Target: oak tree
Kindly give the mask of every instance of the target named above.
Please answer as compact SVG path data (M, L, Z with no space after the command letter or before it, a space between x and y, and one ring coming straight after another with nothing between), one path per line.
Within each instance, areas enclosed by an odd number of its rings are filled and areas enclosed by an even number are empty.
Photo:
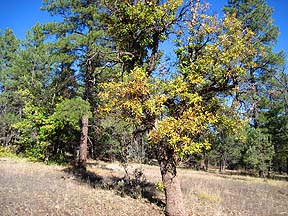
M244 78L247 71L254 63L253 59L259 52L252 46L255 40L254 33L247 28L242 29L242 23L233 16L226 15L222 22L215 18L194 10L198 13L187 14L188 18L186 24L187 28L179 31L177 48L178 65L177 69L167 76L152 76L148 66L137 63L132 69L128 66L129 73L124 73L121 80L111 80L103 84L102 99L107 103L99 110L104 113L109 112L120 112L124 120L141 128L148 130L150 143L153 147L159 163L163 182L165 187L166 203L166 215L186 215L176 167L179 162L187 155L211 148L206 134L209 134L215 125L222 125L233 128L237 128L237 121L230 121L221 111L227 101L227 97L235 95L240 84L246 83ZM152 7L146 3L127 4L132 15L137 16L132 12L139 10L137 6L146 7ZM142 44L147 46L150 40L146 39ZM121 39L118 46L123 47ZM167 6L173 4L168 1ZM198 3L192 6L199 7ZM136 61L141 61L141 58Z

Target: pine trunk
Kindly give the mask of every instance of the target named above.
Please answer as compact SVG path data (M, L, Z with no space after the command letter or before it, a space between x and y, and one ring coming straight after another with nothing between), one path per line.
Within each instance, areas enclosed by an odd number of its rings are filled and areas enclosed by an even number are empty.
M205 170L207 173L209 166L209 160L207 156L204 161L205 166Z
M286 173L288 176L288 155L286 158Z
M224 173L226 168L226 163L227 159L226 159L225 155L223 155L220 160L220 165L219 169L220 173Z
M87 148L88 130L88 116L86 113L82 118L81 135L80 144L79 157L79 161L78 165L80 169L81 168L86 169L87 157Z
M186 214L184 206L180 184L176 171L176 164L174 160L174 155L172 154L173 155L166 154L166 157L162 157L161 161L158 159L159 161L162 178L163 184L164 182L165 190L166 205L165 214L168 216L185 216Z

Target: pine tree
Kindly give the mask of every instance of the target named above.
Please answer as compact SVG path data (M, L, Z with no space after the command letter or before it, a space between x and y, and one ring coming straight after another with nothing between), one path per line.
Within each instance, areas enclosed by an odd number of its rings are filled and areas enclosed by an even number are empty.
M255 34L256 42L254 45L256 49L265 49L265 56L260 55L255 57L255 65L249 69L246 78L248 82L248 88L242 89L240 88L237 97L237 102L242 105L242 107L245 111L245 117L253 128L259 132L256 133L262 133L261 136L270 136L271 133L265 128L266 123L264 118L261 117L266 111L271 109L271 101L267 100L267 98L272 98L270 94L275 87L275 82L279 74L284 63L284 56L283 52L274 53L273 48L276 44L279 33L278 27L275 26L272 19L273 9L269 6L265 0L253 0L249 1L241 0L228 0L228 6L223 9L231 14L236 14L236 17L243 22L243 28L250 28ZM271 163L268 161L267 166ZM248 132L248 136L252 134ZM256 144L261 146L261 143ZM260 139L259 142L263 142Z
M16 37L11 29L6 29L5 31L0 33L0 116L1 120L0 125L0 144L6 146L10 144L12 139L15 136L14 131L12 131L10 127L13 123L17 121L21 112L21 104L17 104L17 97L15 94L14 89L10 84L13 78L10 74L10 69L17 55L19 48L19 41Z
M274 25L272 17L273 9L267 5L266 0L254 0L250 1L236 0L230 0L225 10L232 14L235 13L237 18L242 21L243 27L251 29L256 35L257 40L255 44L256 49L258 46L265 47L266 56L257 56L255 60L255 66L250 69L249 74L246 74L250 84L250 91L243 96L243 103L246 103L252 126L256 128L259 127L259 114L263 108L265 109L261 103L262 98L266 97L265 92L269 84L279 72L279 65L284 64L284 57L282 52L277 53L273 52L273 47L275 46L279 32L278 28Z
M266 99L269 100L269 109L261 115L262 120L264 124L263 128L266 128L267 132L270 136L272 142L274 146L275 154L273 158L273 163L272 168L276 171L280 172L280 173L284 171L288 173L288 142L288 130L287 132L288 127L287 123L288 115L288 94L287 90L288 84L288 79L287 75L284 70L276 77L273 83L273 88L269 88L269 97Z
M53 54L59 57L57 61L60 69L58 73L58 78L53 81L63 88L58 91L64 98L71 98L77 95L90 103L91 111L93 114L93 129L90 133L91 139L95 144L96 138L95 134L99 125L99 121L96 116L96 112L99 102L97 95L99 91L98 83L105 77L107 78L107 72L109 72L114 60L114 55L111 49L112 45L111 41L106 35L104 30L100 22L100 9L102 6L100 1L87 0L83 1L79 0L68 1L50 0L46 0L42 9L48 11L52 15L60 16L62 21L47 24L43 26L45 33L55 39L51 45ZM85 157L82 155L83 167L85 167ZM88 149L82 144L80 148ZM87 137L80 139L87 140ZM87 152L80 149L80 152ZM80 166L82 166L80 161Z
M17 116L17 121L14 121L9 127L11 131L16 132L13 141L17 146L18 152L30 153L37 148L37 141L41 124L37 124L41 121L44 121L45 116L52 113L56 103L54 88L51 86L52 82L51 78L54 71L54 58L49 52L49 46L44 43L45 37L39 24L36 24L27 34L25 40L21 41L21 48L16 52L13 61L7 70L6 88L7 94L13 97L10 105L15 111L10 110L10 115L13 114ZM33 121L29 122L25 113L31 107L31 116L38 118L34 123ZM27 126L23 124L23 127L14 127L19 124L26 122ZM35 151L33 157L37 158Z

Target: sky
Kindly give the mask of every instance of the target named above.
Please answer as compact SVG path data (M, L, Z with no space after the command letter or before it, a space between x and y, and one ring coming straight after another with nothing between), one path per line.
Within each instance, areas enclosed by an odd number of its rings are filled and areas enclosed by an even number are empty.
M24 39L27 32L36 22L45 23L57 20L57 19L50 16L48 12L39 10L42 5L42 0L0 0L0 29L4 30L8 28L12 29L17 38ZM279 27L280 35L275 50L276 51L284 50L288 54L288 0L267 0L268 5L272 7L274 11L273 17L276 25ZM210 2L212 11L219 12L223 6L223 5L227 3L227 0L207 0Z

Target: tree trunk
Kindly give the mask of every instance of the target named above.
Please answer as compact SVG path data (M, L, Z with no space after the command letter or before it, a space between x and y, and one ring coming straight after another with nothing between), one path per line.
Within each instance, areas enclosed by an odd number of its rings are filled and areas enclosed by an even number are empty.
M220 173L224 173L225 171L226 164L226 160L223 158L222 157L220 161L220 165L219 169Z
M165 156L165 157L158 158L158 161L160 165L160 167L162 178L163 184L164 182L165 190L166 205L165 214L168 216L185 216L186 214L184 206L180 184L176 171L176 163L174 159L175 156L173 151L170 152L166 151Z
M80 143L79 156L79 160L78 167L81 168L86 169L87 157L87 148L88 130L88 115L86 114L84 114L82 118L81 135Z
M227 158L227 153L223 152L222 153L220 160L220 167L219 171L222 173L224 173L226 168Z
M286 174L288 175L288 155L287 155L287 157L286 157ZM287 153L288 154L288 153Z
M209 160L207 156L204 161L205 166L205 170L207 173L209 165Z

